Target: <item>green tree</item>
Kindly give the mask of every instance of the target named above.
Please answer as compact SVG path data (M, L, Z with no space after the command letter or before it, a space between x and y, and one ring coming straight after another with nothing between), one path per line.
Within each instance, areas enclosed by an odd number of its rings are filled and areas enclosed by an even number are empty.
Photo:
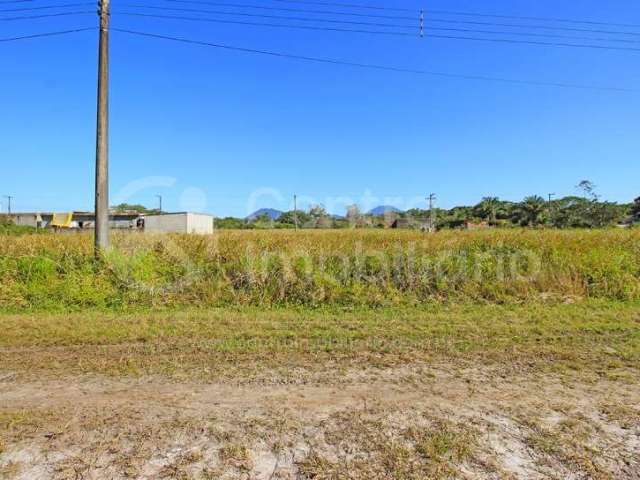
M274 227L275 222L267 213L263 213L252 219L250 223L254 228L261 229L269 229Z
M309 214L302 210L292 211L284 212L278 219L276 223L289 226L295 226L296 216L297 218L298 227L302 228L306 224L308 224L311 218Z
M474 214L483 219L488 220L494 223L496 222L498 214L502 207L502 203L498 197L490 197L484 197L474 208Z
M583 180L575 187L585 193L585 197L593 201L598 201L599 197L596 193L596 185L592 182L588 180Z
M226 218L216 219L215 222L215 228L220 229L243 229L247 227L245 220L239 218L231 217L224 217Z
M112 210L116 212L134 211L141 214L158 212L157 209L149 209L143 205L139 204L134 204L122 203L115 206L111 207Z
M626 213L626 207L613 202L601 202L599 196L596 192L596 186L590 180L583 180L575 187L583 193L583 197L568 197L569 202L558 214L559 220L567 223L567 225L558 225L558 221L554 221L555 226L583 227L584 228L599 228L614 225L623 219Z
M554 227L561 228L584 228L592 226L588 220L589 201L586 198L574 196L568 196L555 201L554 204L554 213L551 220Z
M316 219L322 217L326 217L327 213L325 209L322 205L313 205L310 209L309 214L311 217Z
M544 199L538 195L534 195L525 198L519 205L516 211L516 219L519 224L523 226L535 226L544 222L544 215L546 207L546 203Z

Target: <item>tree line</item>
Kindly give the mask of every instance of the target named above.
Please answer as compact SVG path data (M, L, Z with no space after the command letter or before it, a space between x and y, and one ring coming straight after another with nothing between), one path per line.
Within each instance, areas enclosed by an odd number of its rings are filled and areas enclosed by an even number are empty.
M333 228L387 228L398 224L397 220L402 219L402 228L422 228L429 223L433 212L437 229L452 229L473 226L502 227L537 227L542 226L558 228L599 228L620 225L632 225L640 223L640 196L630 203L620 203L605 201L597 194L595 185L586 179L578 184L578 194L555 199L550 198L546 199L538 195L528 196L519 202L507 201L491 196L482 198L480 202L472 206L459 206L449 209L434 208L434 212L416 208L401 212L388 211L383 215L373 215L361 212L357 205L348 206L345 216L332 215L320 205L313 206L309 209L283 212L277 219L272 219L266 214L248 219L230 217L216 218L216 228L227 229L254 229ZM148 209L142 205L121 204L112 208L116 211L134 210L144 214L158 214L158 209Z
M280 217L274 220L265 215L250 220L231 217L216 220L216 228L243 228L247 229L264 228L295 228L296 224L300 228L387 228L397 224L397 219L404 219L402 224L404 228L420 228L430 221L432 213L438 229L448 229L463 228L470 226L503 227L538 227L542 226L558 228L600 228L618 225L632 225L640 222L640 196L631 203L616 203L602 200L596 192L595 186L589 181L582 181L577 187L581 194L555 199L546 199L538 195L529 196L518 202L507 201L491 196L483 198L478 204L471 206L459 206L449 209L434 208L433 213L427 209L411 209L404 212L388 212L383 215L373 215L362 213L356 205L348 206L345 217L328 214L322 206L316 205L305 211L301 210L284 212Z

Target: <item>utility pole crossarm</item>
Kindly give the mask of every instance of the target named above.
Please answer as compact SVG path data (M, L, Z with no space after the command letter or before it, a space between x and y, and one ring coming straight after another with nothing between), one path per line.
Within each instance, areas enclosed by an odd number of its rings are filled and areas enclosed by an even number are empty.
M98 81L97 106L96 151L95 186L95 244L96 256L109 247L109 211L108 188L108 91L109 69L109 32L110 0L100 0L98 13L100 21L99 38Z

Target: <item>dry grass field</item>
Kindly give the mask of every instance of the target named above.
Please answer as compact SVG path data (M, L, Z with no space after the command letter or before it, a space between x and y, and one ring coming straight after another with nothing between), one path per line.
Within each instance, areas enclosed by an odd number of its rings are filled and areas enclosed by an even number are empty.
M636 231L561 232L515 230L424 235L416 232L224 232L211 237L121 235L115 239L115 248L98 265L92 261L90 238L82 235L0 236L0 478L19 479L139 478L152 479L547 479L640 479L640 234Z

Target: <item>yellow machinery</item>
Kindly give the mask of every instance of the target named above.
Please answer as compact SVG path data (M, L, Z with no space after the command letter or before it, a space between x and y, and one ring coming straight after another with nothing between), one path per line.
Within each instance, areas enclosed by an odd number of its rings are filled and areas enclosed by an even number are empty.
M55 228L71 228L73 216L73 213L54 213L52 221L51 226Z

